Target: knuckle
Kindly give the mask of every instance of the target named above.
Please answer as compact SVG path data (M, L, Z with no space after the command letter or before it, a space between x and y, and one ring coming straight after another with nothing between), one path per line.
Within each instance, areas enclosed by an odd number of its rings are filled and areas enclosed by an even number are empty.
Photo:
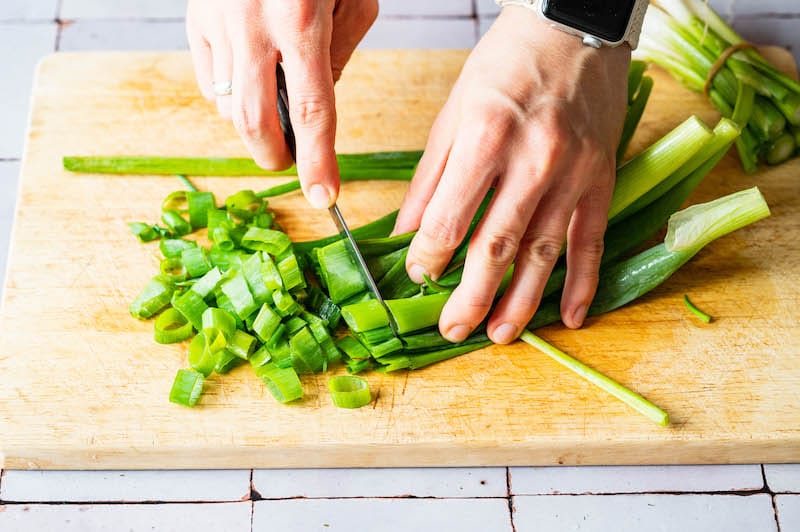
M548 267L552 266L560 256L562 247L562 243L560 239L547 236L535 237L526 242L526 248L528 257L535 266L544 266Z
M464 299L464 313L475 322L480 322L488 312L493 302L493 294L489 293L474 293L467 295Z
M314 96L306 95L298 98L298 102L293 107L296 118L297 124L302 127L323 130L330 128L333 124L333 115L330 103L325 99L320 96Z
M456 219L448 217L434 216L424 217L419 231L425 239L433 243L436 247L446 251L451 251L457 248L462 239Z
M299 33L303 33L313 29L317 25L318 11L317 4L319 3L315 1L295 1L286 3L287 13L293 29Z
M474 135L477 142L491 150L506 138L513 128L516 120L516 114L508 105L500 104L484 104L476 104L477 108L474 113L474 120L473 127L475 131Z
M518 251L519 241L513 234L505 232L496 232L489 235L482 244L481 249L489 267L504 267L511 263Z
M602 234L592 234L581 243L581 252L586 258L585 260L591 261L593 266L595 262L599 265L600 258L604 251L604 239Z
M240 107L233 114L232 118L235 129L243 138L250 139L258 139L262 138L267 125L264 115L260 113L255 113L244 107Z

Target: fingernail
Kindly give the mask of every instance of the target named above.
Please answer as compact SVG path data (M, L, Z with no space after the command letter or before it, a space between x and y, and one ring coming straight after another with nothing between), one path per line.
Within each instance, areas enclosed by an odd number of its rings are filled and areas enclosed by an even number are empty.
M408 273L411 280L418 284L424 283L424 278L423 276L427 275L426 269L420 265L416 264L412 264L408 269Z
M497 327L492 335L493 341L500 344L505 344L509 343L515 339L517 335L517 328L515 325L508 323L504 323Z
M319 209L327 209L330 205L330 196L327 189L323 185L317 184L313 184L309 190L308 199L312 207Z
M455 325L446 332L444 336L447 340L453 343L458 343L464 341L469 336L470 330L469 326L463 325Z
M582 326L584 320L588 309L587 305L583 304L573 313L573 320L577 327Z

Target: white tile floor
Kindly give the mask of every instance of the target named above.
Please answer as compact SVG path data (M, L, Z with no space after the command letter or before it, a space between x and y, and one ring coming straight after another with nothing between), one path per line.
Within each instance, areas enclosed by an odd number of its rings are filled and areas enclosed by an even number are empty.
M4 471L0 475L0 532L127 530L245 531L342 530L369 522L372 530L590 531L777 531L800 531L800 465L746 465L738 466L695 466L431 469L82 472L40 472ZM5 66L0 91L0 268L3 273L14 203L33 66L59 43L60 50L185 48L181 22L186 0L0 0L0 62ZM470 47L488 26L498 10L492 0L383 0L381 16L362 47ZM728 0L711 0L724 13L730 8L737 16L735 25L751 39L793 46L800 57L800 5L794 0L769 0L757 3Z

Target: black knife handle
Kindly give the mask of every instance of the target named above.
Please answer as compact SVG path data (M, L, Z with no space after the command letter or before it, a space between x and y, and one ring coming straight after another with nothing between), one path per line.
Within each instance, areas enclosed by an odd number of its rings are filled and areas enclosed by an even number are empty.
M277 101L278 111L281 128L283 132L285 141L291 155L292 159L296 161L296 144L295 137L289 114L289 103L284 70L279 62L276 65L277 91Z

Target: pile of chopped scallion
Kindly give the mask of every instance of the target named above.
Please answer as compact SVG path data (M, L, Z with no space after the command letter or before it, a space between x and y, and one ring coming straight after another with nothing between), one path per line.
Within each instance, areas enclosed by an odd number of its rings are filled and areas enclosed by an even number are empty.
M158 240L163 259L159 271L130 305L130 313L140 319L155 317L155 341L165 343L188 341L188 369L178 370L170 395L170 401L193 407L201 396L204 379L213 373L223 374L247 362L277 400L285 404L303 397L300 375L324 372L333 364L343 363L348 372L414 370L491 345L482 325L464 342L452 345L436 330L440 314L451 292L460 282L469 239L490 198L486 198L442 277L417 286L405 272L405 259L413 233L389 237L398 211L352 231L397 325L397 336L389 325L389 315L372 298L339 235L308 242L293 242L280 228L265 199L297 189L295 182L258 193L246 189L229 196L220 206L211 192L197 191L186 178L187 189L171 193L162 204L161 224L131 223L130 228L142 242ZM661 284L710 241L769 215L768 207L756 188L677 212L690 194L739 136L739 127L724 117L712 131L697 117L691 117L619 168L611 205L598 291L588 313L594 316L623 306ZM236 175L242 160L228 160L232 170L226 174L221 160L182 159L137 158L95 158L65 157L65 166L74 171L107 173L121 167L120 173L164 174L209 168L222 175ZM650 402L551 346L527 330L520 338L662 425L667 423L668 415ZM343 165L342 178L363 179L371 168L391 179L411 177L420 152L341 155L340 161L359 161ZM625 152L652 86L642 64L634 62L630 72L629 105L620 153ZM531 330L560 320L559 303L567 266L562 256L547 283L542 303L528 326ZM367 382L351 374L328 382L335 405L352 408L371 402ZM636 254L669 221L667 240ZM210 247L185 237L205 229Z

